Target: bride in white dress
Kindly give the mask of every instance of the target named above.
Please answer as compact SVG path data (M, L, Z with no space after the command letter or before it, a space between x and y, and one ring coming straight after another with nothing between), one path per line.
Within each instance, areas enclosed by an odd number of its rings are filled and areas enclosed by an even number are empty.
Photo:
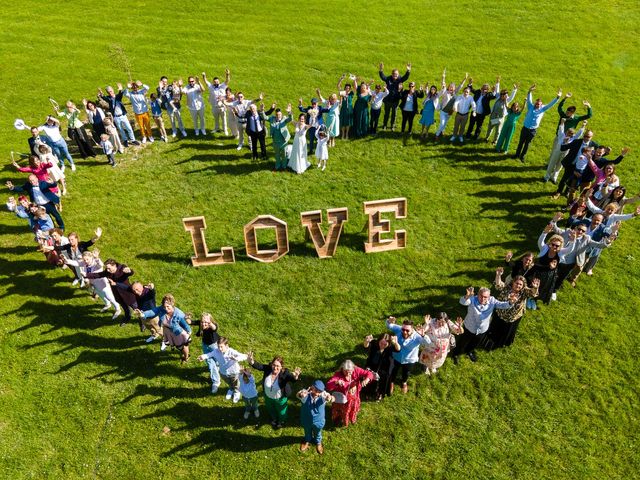
M289 159L288 167L298 174L302 174L310 165L307 159L307 147L306 132L309 127L306 123L305 118L305 114L301 114L295 128L295 134Z

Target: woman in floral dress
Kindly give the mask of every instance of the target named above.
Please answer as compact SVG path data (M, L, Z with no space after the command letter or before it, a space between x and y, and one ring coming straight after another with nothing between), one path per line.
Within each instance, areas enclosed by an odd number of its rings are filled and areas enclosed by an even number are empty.
M429 314L425 316L425 323L424 327L425 333L431 339L431 344L422 351L420 355L420 361L425 367L425 374L435 374L439 368L443 365L451 348L455 346L455 335L463 334L462 318L458 317L455 323L451 321L446 313L440 312L437 318L431 318Z

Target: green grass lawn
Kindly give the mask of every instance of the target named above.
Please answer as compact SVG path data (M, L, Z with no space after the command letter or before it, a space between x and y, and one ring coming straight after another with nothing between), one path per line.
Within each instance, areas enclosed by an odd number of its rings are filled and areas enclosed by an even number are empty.
M8 214L0 215L0 413L0 469L4 478L389 478L631 478L637 475L639 448L637 330L640 221L627 222L616 245L602 257L593 277L581 276L578 289L561 289L558 303L527 314L512 348L479 355L479 362L446 363L437 377L412 376L409 395L364 404L358 424L345 429L327 428L324 456L300 452L299 404L292 400L288 427L273 432L263 407L260 421L244 422L241 408L210 394L207 370L194 359L181 366L176 355L147 344L135 325L120 329L82 290L71 288L68 273L48 268L34 247L24 222ZM87 239L98 225L105 230L99 245L103 259L112 257L133 267L136 279L155 282L159 294L173 292L181 309L196 313L210 311L236 350L254 350L260 362L282 353L288 366L303 368L301 388L316 378L327 379L345 358L364 363L363 335L384 331L383 319L390 314L418 321L427 313L464 314L457 300L468 285L489 285L506 249L521 253L535 248L536 237L560 204L549 198L553 186L541 182L558 114L549 111L524 163L497 155L486 145L422 144L390 133L336 145L325 173L313 168L303 175L271 173L271 162L252 162L246 149L239 155L232 139L192 137L153 145L122 157L114 170L103 159L78 161L78 172L69 175L63 215L69 229ZM443 66L456 83L469 71L477 85L501 75L505 86L520 82L519 102L534 81L544 102L550 101L560 87L593 105L595 139L617 151L627 145L633 150L617 172L633 194L640 189L637 107L633 87L640 73L637 2L578 2L568 4L547 1L536 4L419 2L351 5L341 2L297 5L292 2L161 3L151 2L26 2L4 5L1 19L0 157L6 159L1 181L23 179L9 164L9 151L26 151L26 134L11 127L15 117L34 125L49 112L49 94L59 101L94 97L96 87L128 80L109 59L109 45L121 44L132 62L134 76L154 87L160 75L183 78L206 70L210 77L232 69L231 87L252 97L264 91L266 103L308 101L318 87L328 96L343 71L374 78L381 60L387 70L413 62L412 81L438 82ZM392 224L408 231L408 247L400 251L365 255L362 201L406 196L409 216ZM252 261L244 253L242 227L259 214L272 214L288 223L290 253L272 265ZM350 214L334 259L319 260L300 223L300 211L347 207ZM191 266L192 245L180 218L205 214L209 249L234 246L236 264L196 269Z

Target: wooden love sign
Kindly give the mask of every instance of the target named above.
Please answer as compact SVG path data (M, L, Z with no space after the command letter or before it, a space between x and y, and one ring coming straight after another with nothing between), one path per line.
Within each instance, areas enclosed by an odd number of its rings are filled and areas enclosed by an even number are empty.
M271 215L259 215L243 227L246 255L255 260L266 263L274 262L288 253L289 248L287 223ZM382 218L382 213L393 213L395 218L402 219L407 217L407 198L389 199L363 202L364 213L368 215L368 241L364 243L365 253L372 253L406 248L406 230L396 230L392 238L383 238L381 235L391 233L390 221ZM320 258L330 258L334 256L344 224L348 219L348 208L334 208L326 211L329 228L326 238L320 226L322 222L322 210L301 212L301 223L306 229L317 253ZM194 267L235 263L234 247L222 247L220 252L210 253L207 247L204 233L207 227L204 216L182 218L185 230L190 233L195 255L191 258ZM276 240L276 249L260 249L257 237L258 230L274 229Z

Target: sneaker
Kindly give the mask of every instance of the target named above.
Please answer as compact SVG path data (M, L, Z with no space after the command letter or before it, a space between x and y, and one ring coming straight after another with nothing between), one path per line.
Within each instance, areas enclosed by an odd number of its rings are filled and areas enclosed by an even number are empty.
M147 143L147 139L146 137L142 137L142 141L141 142L142 144L146 144Z
M168 345L163 341L162 341L160 349L161 351L165 351L166 350Z
M187 133L186 130L182 130L182 132L181 132L183 137L187 137Z
M552 293L551 298L552 301L557 301L557 295L554 291L554 293Z
M236 149L237 150L239 151L242 150L243 145L239 144Z
M320 170L325 171L326 167L326 165L323 165L322 169Z
M195 136L199 136L199 132L200 134L199 130L196 129L195 132Z
M246 420L248 420L250 413L249 411L245 411L243 417Z
M85 286L85 282L83 277L80 281L80 288L84 288Z
M593 274L592 270L590 270L586 272L586 275L590 276L594 275Z
M468 354L467 354L469 358L472 362L476 362L477 360L477 355L476 357L475 352L471 351L472 352L468 352Z
M120 308L117 308L115 312L112 317L112 320L114 320L119 316L121 315L122 311Z
M227 400L231 400L233 396L234 393L233 390L229 389L226 394L225 399Z
M72 164L71 167L71 171L74 172L76 171L76 167L75 164Z
M111 305L109 304L105 305L100 311L102 313L106 312L107 311L111 308Z
M240 398L241 400L241 396L240 392L235 392L233 395L233 396L232 400L234 404L239 402Z
M156 337L153 335L152 335L146 339L145 342L148 343L152 343L155 339Z
M202 129L201 131L202 135L206 136L206 130Z
M154 137L149 137L149 141L150 143L154 143L155 140Z
M321 167L321 163L318 163L317 166L317 168L320 168Z
M455 136L451 136L450 138L450 142L454 142L455 141L457 137Z
M177 134L177 133L175 130L172 134L172 137L175 138L176 138Z
M217 386L219 385L212 385L211 389L211 393L213 394L217 393L219 387Z
M458 137L458 138L460 142L461 143L465 142L464 141L464 138L461 136Z
M132 140L131 143L138 146L140 145L140 142L136 140Z
M166 136L161 136L161 140L166 143L168 140Z
M129 146L129 142L126 140L125 139L122 143L125 148Z
M257 408L254 410L254 414L255 418L259 418L260 417L260 413L258 408Z
M72 282L72 286L74 286L78 285L79 281L79 279L74 279Z

